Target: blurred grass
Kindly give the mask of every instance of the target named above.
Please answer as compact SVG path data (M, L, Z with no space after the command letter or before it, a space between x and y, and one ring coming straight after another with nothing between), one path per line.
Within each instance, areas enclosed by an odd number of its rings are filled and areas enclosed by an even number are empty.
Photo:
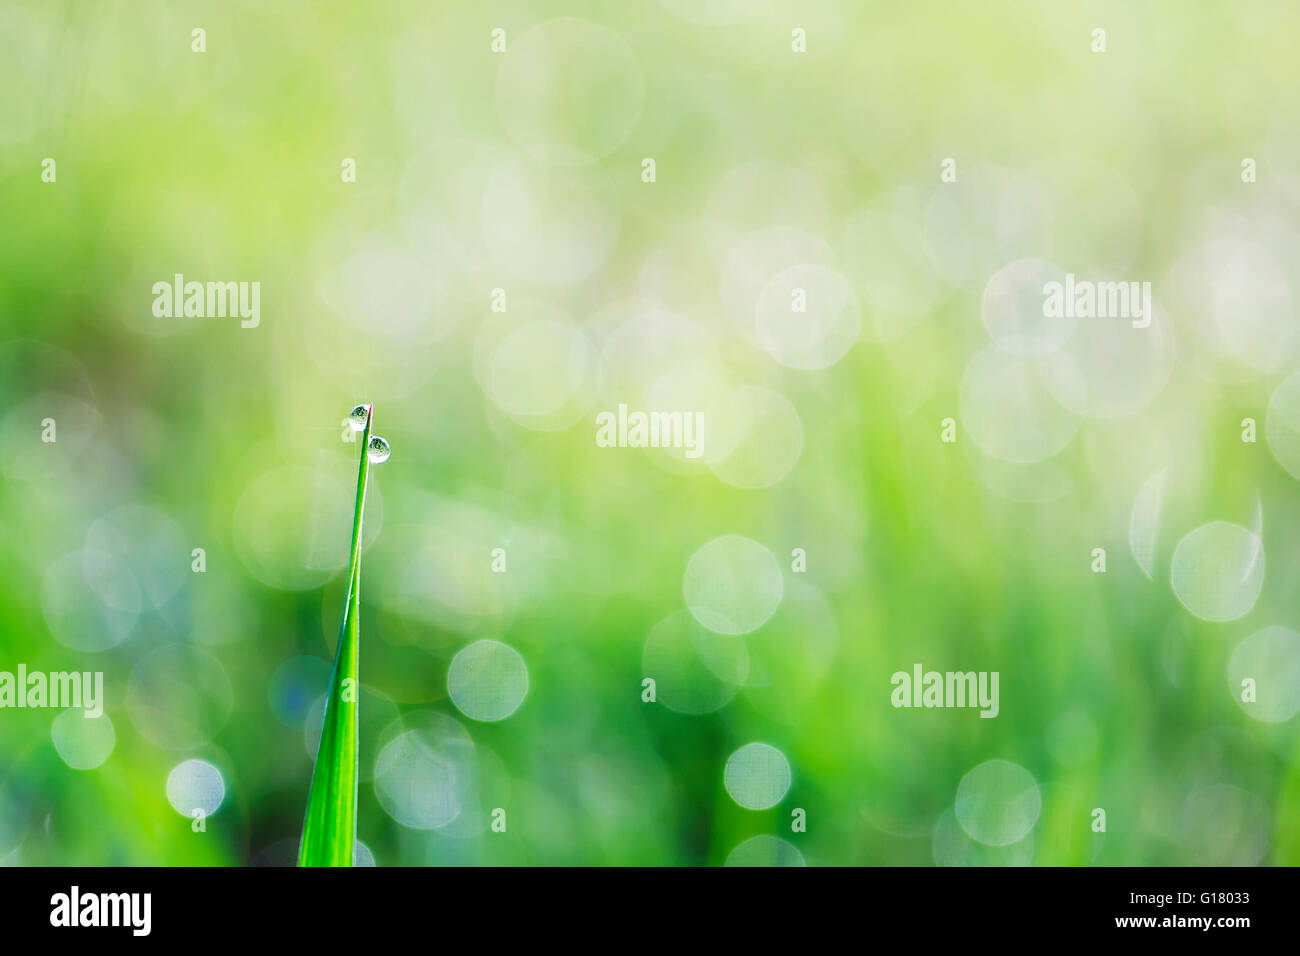
M1275 378L1212 387L1179 370L1155 403L1122 424L1087 422L1061 459L1074 491L1049 505L1014 504L988 491L964 447L938 443L938 422L956 413L964 363L985 343L977 294L956 293L897 343L861 343L824 373L791 373L755 349L728 347L726 364L791 399L806 430L800 465L778 486L757 493L657 468L642 452L595 449L586 418L563 432L528 432L502 416L470 372L473 347L493 287L560 305L582 325L605 303L631 296L645 256L701 217L720 181L736 166L763 161L807 170L820 188L825 209L780 210L779 196L753 196L737 234L786 216L838 246L843 218L900 182L935 182L939 157L1019 169L1064 153L1093 156L1119 172L1141 198L1143 236L1131 275L1162 277L1210 207L1243 203L1237 165L1290 126L1300 104L1290 71L1297 12L1266 3L775 4L759 22L700 28L649 2L470 5L375 4L0 4L0 275L0 340L30 338L59 347L85 369L100 419L83 458L0 486L0 665L103 669L118 744L101 769L73 772L51 746L48 711L0 711L0 859L24 863L242 864L297 834L312 758L301 728L269 724L268 681L283 661L304 654L328 661L345 574L302 592L270 588L241 562L233 514L247 487L265 472L340 451L338 417L358 395L381 395L400 466L372 479L384 498L384 528L368 555L395 582L417 564L383 548L395 525L443 528L450 565L486 569L492 547L507 547L511 571L486 585L493 611L440 619L375 603L363 609L362 683L406 714L428 707L461 719L502 781L479 808L507 807L508 831L457 837L402 828L381 806L363 768L358 835L381 863L721 863L744 837L781 834L814 863L933 863L932 830L968 769L995 756L1021 763L1044 789L1032 861L1050 864L1201 863L1205 853L1180 827L1189 793L1209 782L1253 793L1268 810L1268 863L1300 863L1295 723L1267 726L1245 716L1226 691L1226 660L1239 639L1272 622L1295 627L1296 488L1263 443L1242 446L1237 422L1263 413ZM510 276L507 261L481 254L480 197L456 178L477 143L520 157L498 117L489 29L503 25L513 41L538 22L567 14L603 23L631 43L646 80L645 105L632 135L579 177L620 213L617 244L589 279L561 287ZM639 701L642 645L649 628L682 605L681 569L700 543L733 532L765 543L786 569L792 547L810 549L808 580L826 596L839 631L826 675L795 669L785 689L746 688L721 712L693 718ZM42 595L49 563L79 548L96 518L125 502L142 502L170 517L209 562L167 606L143 613L129 641L94 656L67 650L47 628ZM1249 520L1256 489L1266 512L1266 590L1250 617L1222 626L1191 619L1169 590L1167 542L1153 583L1127 554L1127 509L1167 437L1170 459L1197 445L1186 521ZM448 221L469 268L440 253L421 260L447 289L436 309L460 324L430 348L372 350L348 305L324 299L313 251L330 230L359 241L412 215ZM196 643L219 659L235 692L231 717L199 753L169 753L141 736L125 700L132 671L151 648ZM510 642L527 659L531 690L521 710L498 725L465 721L445 697L447 663L464 643L483 635ZM254 331L218 319L161 329L150 324L148 286L179 271L198 279L261 280L263 321ZM890 709L887 676L912 664L1002 672L1001 717ZM795 770L792 794L772 811L743 811L721 788L726 756L754 738L781 748ZM226 778L228 800L200 835L165 800L168 770L189 755L212 761ZM1095 722L1097 749L1077 765L1056 761L1046 741L1053 720L1079 709ZM689 261L706 293L691 317L723 329L716 262ZM69 392L71 380L0 380L4 416L40 387ZM1260 177L1261 205L1294 217L1280 168ZM789 23L810 25L808 61L789 64ZM1101 840L1085 828L1091 807L1107 807L1111 831ZM660 180L649 190L636 180L642 156L656 157ZM1108 548L1108 575L1086 573L1091 547ZM1089 30L1108 28L1108 54L1087 53ZM207 28L208 54L188 52L192 27ZM39 182L42 157L58 158L58 184ZM5 417L2 428L34 442L39 429ZM359 183L338 181L343 156L358 159ZM793 806L808 809L808 833L790 834Z

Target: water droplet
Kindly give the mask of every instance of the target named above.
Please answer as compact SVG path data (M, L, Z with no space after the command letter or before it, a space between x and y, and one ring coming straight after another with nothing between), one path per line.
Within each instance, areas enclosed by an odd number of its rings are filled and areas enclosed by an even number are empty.
M374 464L381 464L388 460L390 456L390 448L388 442L380 436L372 436L369 441L367 451L370 462Z
M349 423L354 431L364 431L369 417L369 406L362 404L354 407L349 416Z

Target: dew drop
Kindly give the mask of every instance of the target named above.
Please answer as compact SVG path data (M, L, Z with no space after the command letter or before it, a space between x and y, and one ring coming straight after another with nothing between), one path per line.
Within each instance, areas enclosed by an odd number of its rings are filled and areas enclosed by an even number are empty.
M354 431L363 431L367 424L369 416L369 407L363 403L354 407L349 416L349 424Z
M388 442L380 436L372 436L369 441L367 451L370 462L374 464L381 464L388 460L390 456L390 448Z

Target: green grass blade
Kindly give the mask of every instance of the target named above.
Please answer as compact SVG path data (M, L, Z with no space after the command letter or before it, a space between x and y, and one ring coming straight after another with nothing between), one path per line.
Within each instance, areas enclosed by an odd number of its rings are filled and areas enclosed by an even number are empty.
M359 652L360 579L362 523L369 468L368 446L372 431L373 409L371 405L362 437L346 601L326 703L321 737L309 794L298 861L299 866L352 866L355 840L359 753L358 740Z

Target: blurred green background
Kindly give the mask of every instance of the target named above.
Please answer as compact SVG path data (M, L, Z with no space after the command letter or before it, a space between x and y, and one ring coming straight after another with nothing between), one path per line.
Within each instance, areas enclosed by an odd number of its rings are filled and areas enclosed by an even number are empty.
M1295 278L1300 260L1300 88L1293 82L1300 10L1278 2L861 3L848 0L637 0L531 3L0 3L0 669L104 671L106 715L0 709L0 860L10 864L278 864L294 860L343 593L356 457L342 418L368 400L393 458L373 471L362 573L360 860L407 864L1273 864L1300 862L1300 612L1300 390ZM1152 283L1156 321L1042 318L1041 283L1060 275ZM704 412L704 452L595 446L595 414L618 407ZM1000 711L892 708L890 675L925 669L1000 673ZM180 273L190 280L260 282L260 320L155 317L151 287Z

